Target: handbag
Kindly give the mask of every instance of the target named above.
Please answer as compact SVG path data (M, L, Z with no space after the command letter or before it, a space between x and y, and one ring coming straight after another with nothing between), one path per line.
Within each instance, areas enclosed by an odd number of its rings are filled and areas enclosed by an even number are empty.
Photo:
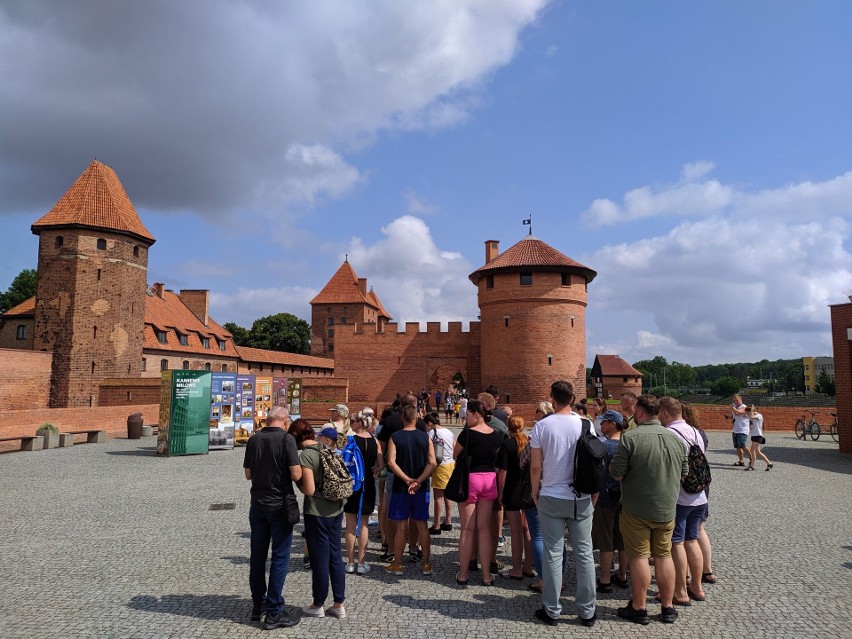
M448 481L444 495L449 500L459 503L466 502L469 497L469 479L471 459L466 453L466 442L460 454L456 460L454 469ZM469 437L469 432L466 438L466 441Z
M532 508L535 504L532 495L532 488L530 470L530 466L526 465L521 471L520 477L512 493L509 497L509 503L504 504L507 508L525 510Z
M300 519L300 515L297 498L296 498L295 494L286 494L284 502L284 509L288 524L292 527L299 523Z

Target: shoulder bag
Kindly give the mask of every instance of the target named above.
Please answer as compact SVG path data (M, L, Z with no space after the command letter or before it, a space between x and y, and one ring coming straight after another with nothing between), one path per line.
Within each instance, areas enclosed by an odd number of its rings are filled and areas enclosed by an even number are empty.
M469 476L470 472L471 458L466 454L467 442L470 436L469 430L466 436L466 442L460 454L456 460L454 469L448 481L445 491L445 497L449 500L459 503L466 502L469 496Z

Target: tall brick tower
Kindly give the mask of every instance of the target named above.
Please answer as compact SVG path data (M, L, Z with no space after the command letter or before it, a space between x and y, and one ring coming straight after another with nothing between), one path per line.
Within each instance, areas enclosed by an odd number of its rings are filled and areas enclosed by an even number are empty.
M579 397L585 396L585 311L587 303L587 285L596 276L596 272L564 255L541 240L528 236L500 255L498 240L485 241L485 264L469 276L477 287L481 321L481 378L483 386L496 385L506 403L528 403L537 402L547 398L550 384L557 379L572 381Z
M96 405L100 379L112 377L138 377L141 371L148 249L156 241L140 220L115 172L104 164L94 161L47 214L32 225L32 232L39 236L38 279L35 315L34 349L54 351L49 404L52 408Z

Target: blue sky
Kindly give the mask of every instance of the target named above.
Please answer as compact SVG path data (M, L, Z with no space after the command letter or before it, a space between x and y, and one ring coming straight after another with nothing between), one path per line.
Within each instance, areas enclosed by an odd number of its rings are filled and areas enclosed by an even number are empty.
M29 230L95 157L115 168L143 221L158 240L150 252L149 279L174 288L210 288L214 318L249 325L257 317L285 310L309 320L309 302L347 255L354 268L371 283L392 315L400 321L471 320L477 316L475 289L465 277L482 264L486 239L500 239L503 251L525 235L521 220L531 214L535 236L599 272L588 293L587 366L596 353L618 353L630 361L658 355L694 364L831 354L828 304L845 302L852 287L852 121L849 117L852 5L842 2L579 2L531 0L289 3L281 7L262 2L32 2L0 2L0 289L37 260L37 239Z

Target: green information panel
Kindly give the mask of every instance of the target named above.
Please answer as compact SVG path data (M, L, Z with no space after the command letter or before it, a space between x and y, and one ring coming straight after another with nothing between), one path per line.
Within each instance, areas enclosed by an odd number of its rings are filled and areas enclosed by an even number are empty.
M209 449L209 426L211 399L211 373L205 371L173 370L163 377L163 392L161 396L161 412L168 412L168 422L164 432L162 420L160 427L160 441L158 441L158 453L170 456L198 454L207 454ZM168 409L163 405L167 403L164 396L168 396Z

